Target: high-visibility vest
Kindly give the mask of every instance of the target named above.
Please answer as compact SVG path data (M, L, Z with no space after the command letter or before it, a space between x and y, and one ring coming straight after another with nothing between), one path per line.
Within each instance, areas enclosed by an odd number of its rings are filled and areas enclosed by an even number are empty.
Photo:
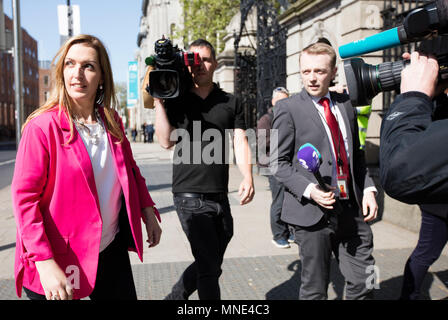
M371 112L372 108L370 104L366 106L362 106L356 107L357 120L358 124L359 131L360 149L364 150L365 148L365 144L367 132L368 122Z

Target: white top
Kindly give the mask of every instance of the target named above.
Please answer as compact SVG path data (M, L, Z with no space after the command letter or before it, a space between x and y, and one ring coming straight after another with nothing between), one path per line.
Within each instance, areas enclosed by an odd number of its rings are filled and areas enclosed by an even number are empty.
M335 149L330 129L326 121L324 109L326 109L318 102L324 97L329 99L330 108L336 119L338 123L339 128L343 137L345 148L347 155L347 161L350 161L350 156L348 152L349 148L348 143L347 130L341 113L337 105L333 104L332 100L329 93L322 97L318 97L310 96L312 100L314 105L319 113L322 122L326 131L329 140L332 147L331 150L333 167L332 165L332 181L331 186L336 187L335 194L337 196L339 195L339 191L337 187L337 171L336 160ZM304 197L310 199L311 187L316 184L312 183L308 185L303 194ZM364 189L364 192L371 191L377 192L377 189L374 187L368 187Z
M118 219L121 206L121 199L122 189L119 181L110 147L108 142L107 135L100 122L95 124L83 124L90 129L90 134L80 125L76 123L76 127L84 143L90 158L94 174L95 182L99 200L102 223L102 230L100 246L100 252L104 250L114 239L119 230Z

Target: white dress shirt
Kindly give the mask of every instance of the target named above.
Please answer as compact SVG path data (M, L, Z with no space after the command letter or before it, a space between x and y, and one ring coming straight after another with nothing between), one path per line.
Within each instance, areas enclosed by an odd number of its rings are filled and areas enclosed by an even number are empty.
M94 174L95 182L99 200L102 222L102 230L100 246L100 252L104 250L114 239L119 230L119 214L122 202L121 199L122 190L116 170L113 157L106 133L99 122L95 124L84 124L90 129L90 135L82 128L77 124L76 127L84 143L90 158ZM91 138L92 134L98 136L98 142L94 143Z

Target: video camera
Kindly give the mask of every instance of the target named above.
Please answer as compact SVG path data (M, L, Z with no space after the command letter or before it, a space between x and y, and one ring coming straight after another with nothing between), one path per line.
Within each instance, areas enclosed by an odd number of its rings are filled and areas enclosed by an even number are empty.
M413 42L422 41L418 51L436 55L439 66L439 80L448 78L448 32L448 0L437 0L409 12L405 17L403 24L395 28L380 33L339 47L339 53L342 59L348 58ZM350 99L353 106L370 105L373 97L384 91L399 90L401 81L401 71L410 61L387 62L377 65L368 65L360 58L344 60L344 67Z
M198 53L190 52L185 52L174 46L170 40L163 37L155 42L155 55L150 56L145 59L146 65L153 67L149 74L149 83L147 83L145 89L153 98L169 99L178 97L191 87L192 83L192 78L187 66L196 66L200 64L200 58Z

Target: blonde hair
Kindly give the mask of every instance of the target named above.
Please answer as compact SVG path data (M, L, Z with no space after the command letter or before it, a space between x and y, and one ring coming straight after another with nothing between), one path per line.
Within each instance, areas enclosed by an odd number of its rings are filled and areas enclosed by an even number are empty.
M124 137L120 127L114 117L115 112L115 108L118 104L115 92L113 77L110 61L105 47L99 39L91 35L76 35L69 39L58 51L52 62L52 86L49 99L43 105L31 113L22 127L22 131L29 121L39 115L58 107L60 117L64 112L69 119L70 127L70 137L67 144L73 139L74 131L73 109L71 103L71 99L66 90L64 80L64 64L65 58L70 48L76 44L84 44L96 50L101 68L103 83L103 90L98 89L95 102L103 105L105 117L105 128L122 143Z
M299 58L299 62L303 53L305 53L314 55L325 54L329 55L331 60L331 66L333 69L336 65L336 57L337 59L336 53L332 46L322 42L317 42L308 46L301 51Z

